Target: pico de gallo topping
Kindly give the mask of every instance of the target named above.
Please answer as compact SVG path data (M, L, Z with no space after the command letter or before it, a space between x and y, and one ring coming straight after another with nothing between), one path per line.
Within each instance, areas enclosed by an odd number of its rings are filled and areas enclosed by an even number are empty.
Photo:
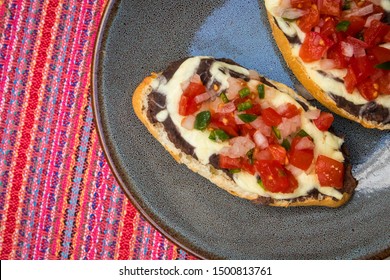
M198 130L208 134L208 141L227 144L218 152L218 164L220 169L225 169L232 173L245 172L257 177L258 186L269 192L276 193L293 193L298 187L297 176L303 172L310 174L316 173L320 186L341 189L343 185L344 168L343 163L335 160L323 154L315 155L315 144L312 137L301 127L303 118L313 123L318 130L324 132L328 131L333 121L333 117L330 113L322 112L318 109L311 109L306 111L295 101L280 103L283 105L275 106L271 101L279 94L284 94L256 79L252 79L247 82L241 79L231 77L227 79L229 85L226 90L222 90L220 84L216 83L207 86L203 85L199 75L195 73L188 84L184 85L177 112L182 116L181 126L189 130Z
M390 43L390 26L388 22L388 13L380 6L381 0L282 0L279 15L288 21L294 21L297 25L306 35L299 52L299 57L306 63L318 61L323 70L338 69L347 69L344 79L344 83L348 93L352 93L356 89L362 97L369 101L376 99L379 95L390 95L390 48L383 45Z

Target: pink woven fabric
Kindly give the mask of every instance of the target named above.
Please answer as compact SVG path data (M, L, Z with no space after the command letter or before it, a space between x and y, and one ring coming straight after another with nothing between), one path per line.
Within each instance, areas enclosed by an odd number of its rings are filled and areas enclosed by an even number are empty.
M99 143L91 105L91 62L95 39L107 0L0 0L0 206L0 259L195 259L170 242L148 223L143 218L125 196L112 174Z

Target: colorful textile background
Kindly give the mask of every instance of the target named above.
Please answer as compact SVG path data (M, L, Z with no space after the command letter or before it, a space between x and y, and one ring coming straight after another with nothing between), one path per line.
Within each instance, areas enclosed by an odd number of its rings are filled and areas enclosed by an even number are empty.
M91 105L91 63L96 33L108 0L0 0L0 200L0 259L195 259L174 245L147 223L126 197L112 175L99 142Z

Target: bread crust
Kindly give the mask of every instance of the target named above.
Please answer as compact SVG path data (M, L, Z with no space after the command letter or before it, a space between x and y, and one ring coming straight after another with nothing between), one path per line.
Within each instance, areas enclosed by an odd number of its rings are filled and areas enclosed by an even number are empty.
M277 25L273 16L268 10L267 12L268 20L269 20L273 36L279 49L280 49L282 55L288 66L300 82L310 93L313 97L330 110L335 113L341 116L359 123L363 126L370 129L374 128L382 130L390 129L390 124L384 125L384 124L366 120L366 119L354 115L337 106L336 102L328 96L328 94L321 89L309 76L306 71L304 66L292 53L290 44L284 33L280 29Z
M185 164L188 168L204 177L231 194L238 197L249 200L257 204L264 204L272 206L281 207L306 206L315 206L338 207L346 203L350 198L352 193L343 192L343 197L339 200L327 195L321 195L321 200L311 195L294 199L272 199L266 203L256 194L243 190L223 171L215 168L210 164L205 165L201 163L193 157L184 153L175 147L175 146L169 139L162 124L158 123L154 124L150 122L147 116L148 104L148 96L152 91L152 86L153 80L157 78L158 74L153 73L144 79L135 90L132 100L134 110L137 116L150 132L163 146L172 156L177 162ZM290 88L278 82L272 81L273 84L277 86L279 90L287 93L301 102L305 103L308 107L312 107L305 99L297 94Z

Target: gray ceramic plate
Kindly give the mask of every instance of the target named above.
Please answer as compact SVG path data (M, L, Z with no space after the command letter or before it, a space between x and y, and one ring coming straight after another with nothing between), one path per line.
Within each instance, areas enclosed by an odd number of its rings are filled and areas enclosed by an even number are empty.
M149 221L169 238L186 250L202 258L235 259L347 259L390 256L390 164L390 133L365 129L347 120L336 118L335 129L345 135L354 165L353 172L360 183L352 201L337 210L317 207L287 209L255 206L248 202L230 195L176 162L150 134L136 117L132 109L131 98L135 88L149 72L162 70L172 61L191 55L207 55L230 58L247 67L255 69L272 79L294 86L297 82L288 71L273 42L266 19L262 1L243 0L195 1L139 1L123 0L109 5L99 34L95 52L93 94L95 116L102 144L113 171L127 195Z

